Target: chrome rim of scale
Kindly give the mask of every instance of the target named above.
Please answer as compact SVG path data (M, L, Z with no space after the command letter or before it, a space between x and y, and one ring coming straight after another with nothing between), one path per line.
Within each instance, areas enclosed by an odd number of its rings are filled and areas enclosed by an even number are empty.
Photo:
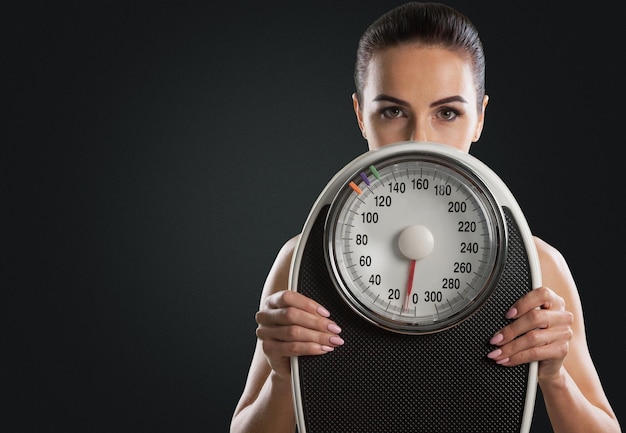
M392 145L365 155L353 175L341 187L332 201L326 224L326 258L335 284L344 300L359 315L381 327L397 332L415 334L437 332L448 328L471 316L490 295L505 260L506 242L504 219L497 201L478 172L463 162L467 155L447 146L426 143L399 153Z

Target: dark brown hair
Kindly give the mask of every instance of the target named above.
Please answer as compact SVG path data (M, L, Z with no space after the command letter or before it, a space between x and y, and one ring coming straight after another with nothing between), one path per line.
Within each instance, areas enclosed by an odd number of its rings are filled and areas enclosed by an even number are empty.
M466 16L455 9L444 4L425 2L410 2L397 7L389 11L380 17L369 26L361 37L358 45L354 75L357 96L361 102L363 89L367 78L367 68L372 58L377 51L390 47L408 43L416 43L428 46L437 46L466 54L471 61L479 108L482 103L485 92L485 58L482 44L475 26Z

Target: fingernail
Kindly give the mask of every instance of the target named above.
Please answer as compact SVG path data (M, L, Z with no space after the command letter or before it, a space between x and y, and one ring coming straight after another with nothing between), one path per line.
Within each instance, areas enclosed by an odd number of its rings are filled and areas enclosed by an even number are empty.
M508 358L501 359L503 360L501 360L495 362L500 365L505 364L509 362L510 358L506 357Z
M489 340L490 344L495 345L502 341L504 337L502 333L499 333L495 335Z
M496 358L500 355L501 355L502 351L501 349L497 349L487 354L487 357L491 359L495 359Z
M340 337L336 336L332 336L329 340L331 344L333 344L339 346L344 344L344 340Z
M320 305L317 309L317 313L322 316L324 317L328 317L330 316L330 312L328 310L321 306Z
M516 308L512 308L508 310L505 316L508 319L510 319L516 316L517 314L517 310Z
M325 345L321 345L321 349L326 352L330 352L334 350L334 348L330 346Z
M333 333L338 334L341 332L341 328L337 325L333 323L330 323L327 327L328 330Z

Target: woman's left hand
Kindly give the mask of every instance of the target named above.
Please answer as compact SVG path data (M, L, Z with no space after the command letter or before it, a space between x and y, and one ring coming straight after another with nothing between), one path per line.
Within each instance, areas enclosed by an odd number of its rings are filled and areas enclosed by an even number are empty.
M539 378L548 379L558 375L569 350L569 344L573 334L571 325L573 321L573 314L565 309L565 301L548 287L540 287L528 293L513 304L506 314L506 318L514 320L498 332L490 340L490 344L498 347L487 355L499 364L506 366L514 366L539 360Z

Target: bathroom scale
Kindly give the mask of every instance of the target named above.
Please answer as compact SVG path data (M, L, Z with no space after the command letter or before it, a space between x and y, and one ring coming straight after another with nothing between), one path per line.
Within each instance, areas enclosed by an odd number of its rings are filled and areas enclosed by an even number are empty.
M412 433L529 432L537 389L537 362L513 367L500 366L485 356L496 347L489 345L489 338L509 322L504 316L509 307L523 295L541 285L540 265L531 232L518 203L500 177L478 158L446 145L432 142L405 141L361 154L334 175L311 207L290 265L289 288L312 298L331 311L332 318L341 328L345 344L326 355L291 357L293 397L299 433Z

